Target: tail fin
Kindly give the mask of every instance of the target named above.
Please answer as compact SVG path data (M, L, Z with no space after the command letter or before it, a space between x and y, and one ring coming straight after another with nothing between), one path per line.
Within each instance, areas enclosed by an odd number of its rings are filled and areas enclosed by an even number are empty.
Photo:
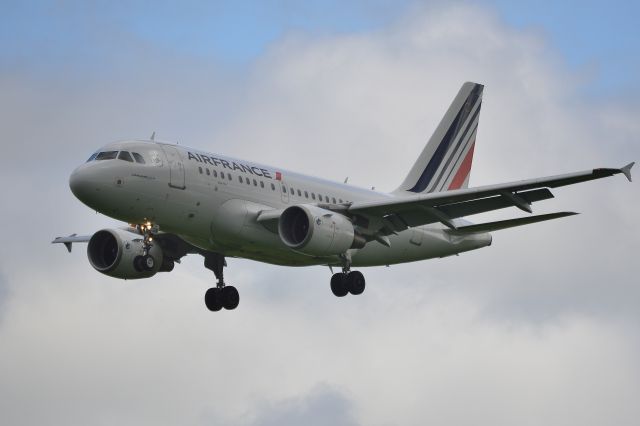
M415 193L438 192L468 187L470 173L484 85L468 82L463 85L414 165L402 184L394 193Z

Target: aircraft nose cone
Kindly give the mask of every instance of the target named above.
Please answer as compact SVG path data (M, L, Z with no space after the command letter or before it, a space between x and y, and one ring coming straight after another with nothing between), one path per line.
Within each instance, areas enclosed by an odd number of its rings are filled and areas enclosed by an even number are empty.
M72 192L79 200L84 201L89 193L89 183L86 178L86 174L81 170L77 169L70 175L69 182L69 186Z

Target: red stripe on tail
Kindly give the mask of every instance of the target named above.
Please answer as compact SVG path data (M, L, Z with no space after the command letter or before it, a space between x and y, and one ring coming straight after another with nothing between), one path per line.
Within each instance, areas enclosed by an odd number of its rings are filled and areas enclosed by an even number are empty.
M463 184L467 178L469 174L471 169L473 156L475 145L475 141L474 141L465 158L460 166L449 187L448 190L459 189Z

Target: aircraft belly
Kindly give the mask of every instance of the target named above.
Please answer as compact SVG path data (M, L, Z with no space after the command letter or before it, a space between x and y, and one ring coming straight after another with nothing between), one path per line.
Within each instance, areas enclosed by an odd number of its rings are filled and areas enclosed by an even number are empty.
M445 230L429 227L418 227L409 229L389 237L391 247L387 247L377 242L371 242L352 256L353 266L378 266L410 262L448 256L490 245L491 239L488 233L462 237L451 237Z

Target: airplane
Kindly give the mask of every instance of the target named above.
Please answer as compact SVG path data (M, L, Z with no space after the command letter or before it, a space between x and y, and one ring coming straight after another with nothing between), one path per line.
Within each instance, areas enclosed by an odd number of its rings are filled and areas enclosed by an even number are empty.
M308 176L274 167L155 140L155 131L149 140L130 140L112 143L101 148L70 174L69 185L72 193L83 203L98 212L127 223L123 228L103 229L91 235L58 237L51 243L63 243L70 253L73 243L87 243L89 264L99 272L120 279L148 278L160 272L171 272L186 254L201 254L206 268L212 270L217 281L205 294L205 305L210 311L233 310L239 305L239 293L233 285L226 285L223 273L227 257L243 258L283 266L327 265L331 270L330 289L335 296L360 295L365 289L365 276L351 267L383 266L450 256L491 245L494 231L578 214L566 211L477 224L470 222L463 217L513 206L531 215L533 203L553 198L550 189L623 173L630 182L632 163L620 168L598 168L585 171L487 186L468 187L484 86L467 81L462 87L400 186L389 194Z

